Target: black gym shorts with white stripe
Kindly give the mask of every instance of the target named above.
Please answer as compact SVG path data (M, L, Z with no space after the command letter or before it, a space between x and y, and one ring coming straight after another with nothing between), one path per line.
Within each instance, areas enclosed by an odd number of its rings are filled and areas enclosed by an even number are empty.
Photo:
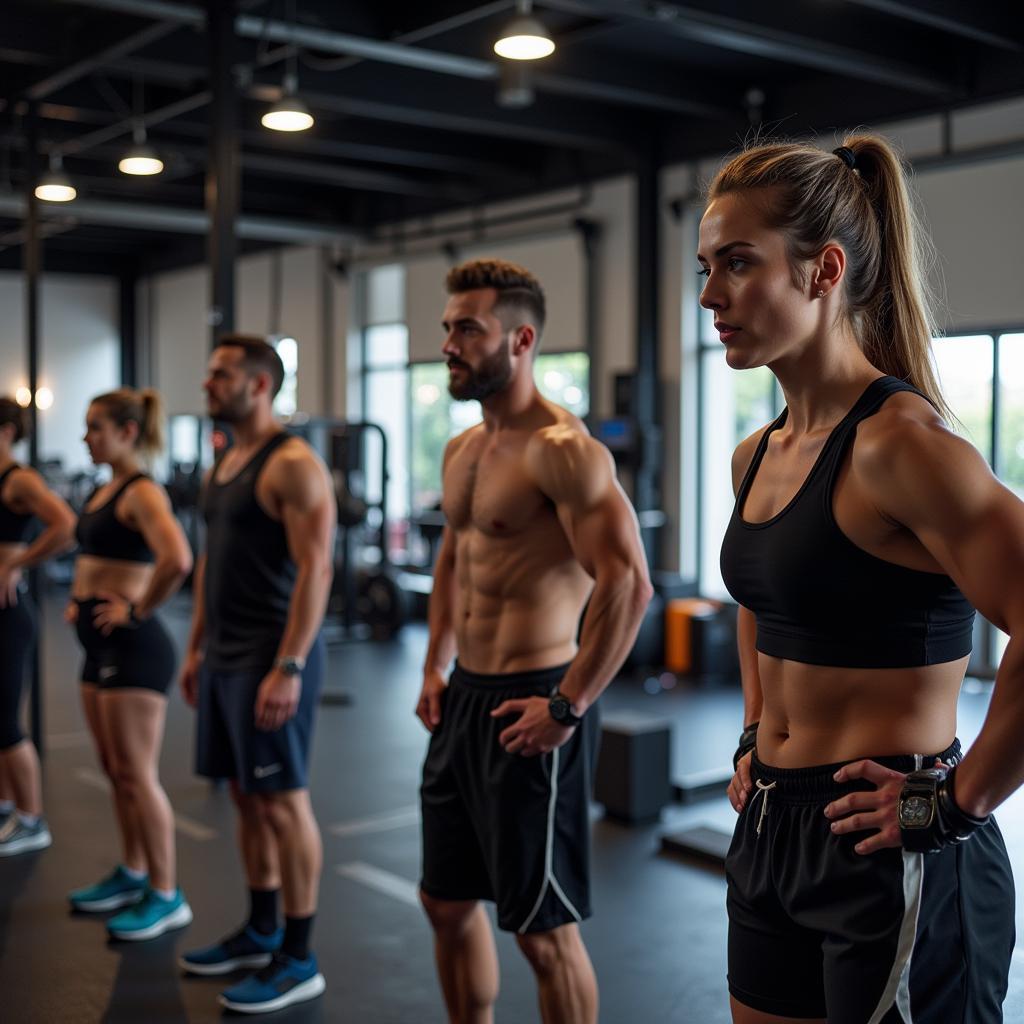
M541 932L589 917L589 799L599 725L596 705L565 744L548 754L530 757L506 753L497 738L516 716L493 719L489 713L505 700L534 696L547 698L558 686L568 666L515 674L488 675L471 673L456 665L443 696L441 721L432 734L424 765L421 790L423 858L422 890L429 896L444 900L490 900L496 903L500 929L521 933Z
M755 787L738 821L726 864L728 887L730 992L739 1002L762 1012L797 1018L827 1018L830 1024L996 1024L1001 1021L1014 938L1014 890L1010 862L994 820L962 844L931 854L914 854L895 847L862 856L853 847L870 833L834 835L823 812L825 804L854 790L874 789L869 782L835 783L832 777L841 764L789 770L765 766L753 757L751 769ZM940 755L874 758L881 763L903 773L939 760L952 764L961 758L957 741Z

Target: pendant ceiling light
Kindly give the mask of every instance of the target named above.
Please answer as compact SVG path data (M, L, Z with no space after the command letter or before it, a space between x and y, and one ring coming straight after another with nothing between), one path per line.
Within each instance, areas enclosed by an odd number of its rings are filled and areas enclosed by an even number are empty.
M133 134L133 145L119 162L118 167L122 173L139 176L149 176L161 173L164 168L164 163L146 141L146 131L144 125L138 123Z
M78 193L62 169L62 160L59 154L55 153L50 156L49 171L41 177L34 190L36 198L43 201L59 203L73 201Z
M505 28L498 40L494 44L494 51L497 55L509 60L526 61L537 60L548 56L555 51L555 44L544 24L533 16L531 0L517 0L517 15Z
M288 132L304 131L312 127L315 121L308 107L296 94L297 81L295 75L290 72L284 78L282 98L263 114L261 122L264 127L277 131Z

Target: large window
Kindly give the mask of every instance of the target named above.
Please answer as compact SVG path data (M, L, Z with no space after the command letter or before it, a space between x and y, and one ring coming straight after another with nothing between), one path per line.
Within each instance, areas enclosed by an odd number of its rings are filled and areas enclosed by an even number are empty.
M411 505L414 511L423 511L436 507L441 494L441 469L444 447L448 440L482 420L478 402L459 402L452 399L447 391L448 373L444 362L414 364L411 369L412 449ZM589 406L589 358L583 353L542 353L537 356L534 374L539 390L548 398L581 417L587 414Z
M727 366L723 350L714 334L712 317L702 310L700 321L700 480L698 506L698 556L700 589L709 596L727 597L718 566L720 545L733 507L730 458L736 443L770 420L781 410L782 398L767 368L735 372ZM991 332L934 339L933 352L940 385L957 421L951 425L973 443L1003 482L1024 499L1024 334ZM995 668L1005 646L1006 636L985 622L974 664L978 671Z

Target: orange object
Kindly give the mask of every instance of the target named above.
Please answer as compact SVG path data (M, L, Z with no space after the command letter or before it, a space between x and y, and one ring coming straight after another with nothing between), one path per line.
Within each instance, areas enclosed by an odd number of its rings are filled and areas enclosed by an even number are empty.
M699 598L678 598L668 601L665 612L665 665L668 670L678 674L687 674L691 671L693 655L692 644L692 618L713 614L717 607L713 602Z

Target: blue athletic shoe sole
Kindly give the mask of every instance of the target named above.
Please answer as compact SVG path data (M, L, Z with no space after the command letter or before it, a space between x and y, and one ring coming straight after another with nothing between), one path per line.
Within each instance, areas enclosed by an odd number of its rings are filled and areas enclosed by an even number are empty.
M273 1012L294 1004L316 998L326 990L326 983L322 974L318 973L305 981L301 982L279 996L260 1003L244 1003L232 1001L223 994L218 997L219 1004L227 1009L241 1013L256 1014Z

